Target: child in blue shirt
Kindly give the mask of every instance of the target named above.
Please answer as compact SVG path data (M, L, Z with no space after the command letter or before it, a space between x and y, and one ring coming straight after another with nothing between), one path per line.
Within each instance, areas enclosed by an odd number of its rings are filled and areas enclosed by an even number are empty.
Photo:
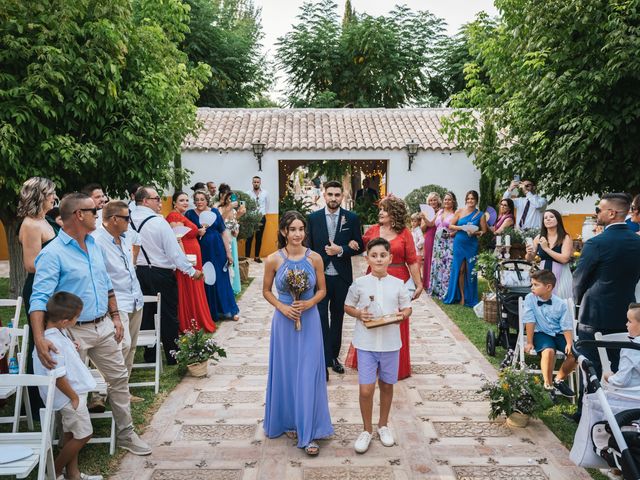
M556 277L551 271L545 270L531 272L531 293L525 297L523 308L523 323L525 327L527 341L524 349L525 353L536 352L540 354L542 375L545 389L569 397L576 396L566 383L565 379L576 368L576 361L572 354L573 334L573 319L565 301L552 294L556 281ZM552 381L556 350L564 352L566 357L554 381Z

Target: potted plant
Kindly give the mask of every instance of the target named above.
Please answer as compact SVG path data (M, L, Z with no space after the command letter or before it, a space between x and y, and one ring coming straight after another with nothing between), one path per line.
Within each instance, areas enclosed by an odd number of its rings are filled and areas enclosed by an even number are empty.
M221 356L226 358L226 351L217 345L212 337L212 334L207 333L198 326L196 322L192 319L192 329L185 331L176 341L179 350L172 350L170 353L176 360L181 371L187 370L190 375L197 377L201 377L206 375L208 362L210 359L217 362Z
M492 382L486 381L479 392L487 392L490 400L490 409L489 418L494 419L504 414L507 418L507 425L514 427L525 427L530 417L538 417L541 413L552 405L551 399L545 390L540 376L529 373L526 365L511 365L500 371L497 380Z
M485 251L477 254L474 271L482 276L488 282L489 293L483 294L484 314L484 320L490 323L497 323L498 309L496 295L496 274L498 266L498 260L493 251Z
M370 226L378 223L379 209L377 202L366 196L365 198L355 203L352 210L359 217L363 230L366 231Z

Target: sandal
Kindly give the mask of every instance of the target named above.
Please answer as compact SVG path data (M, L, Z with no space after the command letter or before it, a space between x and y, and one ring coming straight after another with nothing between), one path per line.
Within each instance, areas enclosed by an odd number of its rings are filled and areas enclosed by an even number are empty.
M297 440L297 432L295 431L289 431L285 432L285 434L289 439L293 440Z
M312 456L316 456L319 454L320 448L317 442L313 441L307 445L304 449L307 455Z

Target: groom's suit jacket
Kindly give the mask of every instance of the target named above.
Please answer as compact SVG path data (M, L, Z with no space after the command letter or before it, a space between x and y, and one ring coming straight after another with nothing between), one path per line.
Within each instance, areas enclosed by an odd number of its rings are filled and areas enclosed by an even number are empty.
M629 303L635 302L635 289L640 277L640 236L632 232L626 224L616 224L610 226L602 233L585 242L574 276L574 297L576 304L580 305L579 322L597 329L625 331L626 315Z
M325 251L324 247L330 245L325 209L323 208L312 213L308 217L308 242L311 249L316 252L322 257L325 269L330 261L340 275L348 284L352 284L353 276L351 261L351 257L360 253L363 251L363 242L361 233L359 217L353 212L340 208L337 221L336 233L334 243L342 247L343 251L342 256L328 256ZM355 240L359 246L359 250L353 250L347 245L351 240Z

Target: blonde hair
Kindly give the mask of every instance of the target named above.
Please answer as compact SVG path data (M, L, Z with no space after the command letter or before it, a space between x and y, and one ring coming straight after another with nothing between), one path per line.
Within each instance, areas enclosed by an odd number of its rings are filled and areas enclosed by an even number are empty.
M429 193L427 197L427 205L432 198L436 198L438 203L438 208L441 208L442 206L442 200L439 193L434 191L433 191Z
M204 196L207 203L208 204L209 204L211 196L210 196L209 192L204 190L199 189L195 191L193 195L193 199L195 202L197 194L198 195L202 195Z
M56 184L52 181L43 177L32 177L23 183L21 190L17 212L18 217L22 218L29 217L34 217L38 215L42 212L44 202L47 196L55 192Z
M412 221L415 221L419 223L421 222L421 217L420 213L416 213L418 212L414 213L410 217Z

